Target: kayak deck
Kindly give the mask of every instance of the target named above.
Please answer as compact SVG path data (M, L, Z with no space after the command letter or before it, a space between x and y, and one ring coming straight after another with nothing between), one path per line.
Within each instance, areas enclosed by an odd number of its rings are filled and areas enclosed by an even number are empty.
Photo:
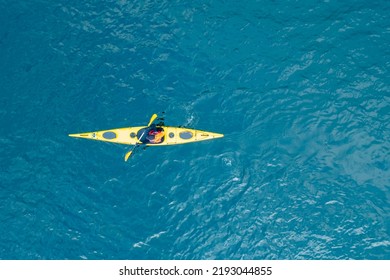
M164 136L160 143L152 143L147 140L147 131L148 127L142 126L130 127L113 129L81 133L73 134L69 134L70 137L82 138L87 139L107 142L130 145L143 144L150 146L176 145L201 141L210 140L223 137L224 135L222 134L192 129L180 127L160 126L156 126L157 129L164 132Z

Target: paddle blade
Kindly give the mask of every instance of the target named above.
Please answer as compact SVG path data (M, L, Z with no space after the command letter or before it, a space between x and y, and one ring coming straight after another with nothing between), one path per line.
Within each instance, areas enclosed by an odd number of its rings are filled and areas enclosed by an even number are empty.
M148 124L148 127L152 124L154 120L158 117L157 114L153 114Z
M125 159L125 161L126 163L128 159L131 155L133 151L128 151L130 152L127 152L124 159Z

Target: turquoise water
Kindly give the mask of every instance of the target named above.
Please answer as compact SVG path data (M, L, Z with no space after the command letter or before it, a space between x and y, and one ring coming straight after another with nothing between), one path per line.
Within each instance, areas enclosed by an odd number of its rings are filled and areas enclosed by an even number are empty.
M124 1L2 0L0 4L0 123L1 162L0 179L0 259L390 259L390 74L390 5L388 1ZM226 134L223 139L180 146L150 148L137 151L127 164L122 159L130 147L67 137L71 133L147 124L151 114L165 112L165 124L173 126L185 126Z

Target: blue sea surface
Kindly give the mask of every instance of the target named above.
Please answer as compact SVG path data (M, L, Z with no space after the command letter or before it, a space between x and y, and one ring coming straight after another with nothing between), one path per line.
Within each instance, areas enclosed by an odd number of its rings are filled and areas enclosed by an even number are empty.
M390 259L390 1L333 1L201 0L197 1L117 0L0 0L0 157L0 259L280 259ZM182 126L226 134L224 138L185 145L140 149L125 163L123 159L130 146L71 138L67 134L121 127L146 125L152 114L165 112L165 125Z

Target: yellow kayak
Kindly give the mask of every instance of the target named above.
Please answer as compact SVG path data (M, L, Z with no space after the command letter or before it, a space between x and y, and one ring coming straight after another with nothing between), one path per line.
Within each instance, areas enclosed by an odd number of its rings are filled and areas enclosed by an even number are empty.
M164 135L159 142L153 142L151 137L149 139L151 127L139 126L137 127L132 127L120 128L98 131L73 134L69 134L70 137L83 138L93 140L122 144L131 145L144 144L148 146L153 146L174 145L183 144L214 139L223 137L225 135L222 134L192 129L180 127L160 126L155 126L154 129Z
M68 135L71 137L82 138L87 139L108 142L135 146L128 152L127 152L124 158L126 162L135 149L137 147L141 145L151 146L174 145L183 144L219 138L225 136L222 134L198 130L180 127L175 127L165 126L162 122L158 125L152 124L158 117L157 114L153 114L147 126L128 127L90 132L71 134Z

